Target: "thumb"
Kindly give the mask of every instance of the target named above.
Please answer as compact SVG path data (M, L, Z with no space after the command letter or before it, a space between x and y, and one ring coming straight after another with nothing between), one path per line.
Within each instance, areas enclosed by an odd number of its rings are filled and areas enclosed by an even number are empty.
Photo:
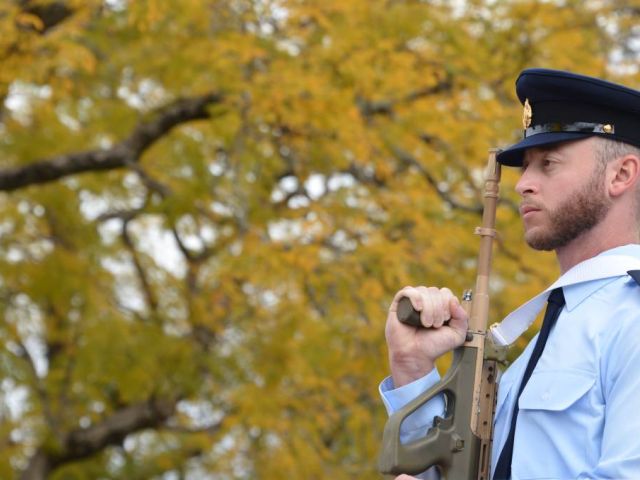
M449 326L461 333L466 333L468 326L468 315L467 313L460 303L456 297L451 299L449 307L450 307L451 318Z
M468 319L468 314L462 306L457 298L453 297L450 301L450 311L452 320L463 320L463 321Z

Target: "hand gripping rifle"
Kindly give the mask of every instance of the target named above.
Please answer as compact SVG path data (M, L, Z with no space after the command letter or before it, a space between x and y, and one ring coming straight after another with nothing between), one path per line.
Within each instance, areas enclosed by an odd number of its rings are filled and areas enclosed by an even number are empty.
M500 177L500 166L496 160L497 150L490 150L485 184L482 226L476 228L475 233L481 236L475 292L464 291L462 304L469 316L469 327L465 344L455 349L451 367L439 383L390 416L384 429L382 450L379 460L379 470L386 474L418 474L433 466L438 467L442 477L448 480L489 480L490 462L496 389L497 353L486 336L489 310L489 280L497 203ZM435 418L425 437L405 444L400 444L400 428L403 421L425 403L439 395L445 395L445 416ZM419 313L412 308L409 298L404 297L398 305L398 317L402 322L421 327Z

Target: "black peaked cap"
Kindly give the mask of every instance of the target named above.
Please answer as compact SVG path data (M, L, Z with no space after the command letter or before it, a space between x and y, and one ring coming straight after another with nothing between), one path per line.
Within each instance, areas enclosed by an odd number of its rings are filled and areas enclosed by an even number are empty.
M601 136L640 147L640 91L600 79L564 71L535 68L523 70L516 81L516 90L519 100L524 105L523 120L524 138L519 142L498 153L498 162L510 166L521 166L525 149L596 136Z

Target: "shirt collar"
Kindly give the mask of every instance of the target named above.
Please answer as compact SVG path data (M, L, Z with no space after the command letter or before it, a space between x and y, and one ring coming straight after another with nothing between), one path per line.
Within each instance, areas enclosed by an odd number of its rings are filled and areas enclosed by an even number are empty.
M583 301L599 289L618 279L616 278L604 278L580 283L567 286L563 288L567 310L570 311L577 307ZM627 255L640 258L640 245L636 244L630 244L618 247L602 252L597 256L616 255Z

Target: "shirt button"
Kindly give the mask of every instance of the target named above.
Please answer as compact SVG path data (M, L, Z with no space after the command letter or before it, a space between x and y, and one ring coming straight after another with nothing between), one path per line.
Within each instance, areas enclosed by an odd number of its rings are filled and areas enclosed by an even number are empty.
M543 393L541 397L542 399L542 400L546 401L549 400L550 396L551 396L549 391L547 391Z

